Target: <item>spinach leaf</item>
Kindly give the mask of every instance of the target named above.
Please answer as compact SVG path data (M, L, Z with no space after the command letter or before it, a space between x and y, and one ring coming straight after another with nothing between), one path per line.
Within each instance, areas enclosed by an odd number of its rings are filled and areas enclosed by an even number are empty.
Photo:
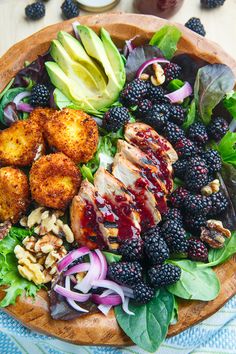
M174 297L174 305L173 309L172 316L170 324L173 325L177 323L178 321L178 303L176 299L176 297Z
M179 281L174 284L167 287L168 291L174 295L186 299L208 301L215 299L218 295L220 290L220 283L215 272L211 268L207 267L200 268L199 266L201 263L194 262L187 260L181 260L177 261L168 261L171 263L181 268L181 277Z
M159 289L156 293L155 297L147 304L138 306L135 304L130 302L129 308L135 315L129 315L124 312L121 306L115 307L116 320L125 333L131 338L133 342L146 351L151 353L156 351L164 339L165 339L172 316L174 305L174 296L163 289Z
M5 94L11 87L14 81L14 77L8 84L5 88L0 94L0 101L2 98Z
M184 84L185 83L181 80L177 79L172 79L174 80L171 80L167 86L167 89L172 92L173 91L175 91L181 88Z
M221 140L219 144L217 149L220 154L223 161L232 165L235 167L236 167L236 133L229 131L228 131Z
M10 88L10 89L6 91L1 100L0 105L0 120L4 125L4 108L11 102L12 102L15 97L20 93L26 90L24 89L26 88L19 87L17 88Z
M211 119L212 111L216 106L224 97L226 94L232 90L235 84L235 80L234 75L231 69L227 66L223 64L214 64L210 65L207 65L200 69L198 71L194 87L194 95L197 107L200 117L205 124L209 124Z
M227 109L234 119L236 119L236 91L231 91L233 92L228 93L223 101L223 104L226 109Z
M182 128L186 130L195 122L196 116L196 104L194 100L193 100L190 105L188 111L186 119L183 124Z
M226 240L225 243L224 247L220 249L210 249L208 256L209 263L203 263L198 266L202 268L207 267L211 267L219 265L225 262L236 253L236 232L234 232L229 239Z
M103 255L105 256L108 263L109 264L111 264L113 262L119 262L121 260L122 256L117 254L112 253L110 252L102 251Z
M154 34L149 43L149 44L153 46L157 46L161 51L163 54L165 58L170 59L172 58L177 49L177 45L179 40L180 39L182 34L180 30L175 26L171 25L165 25L158 31Z

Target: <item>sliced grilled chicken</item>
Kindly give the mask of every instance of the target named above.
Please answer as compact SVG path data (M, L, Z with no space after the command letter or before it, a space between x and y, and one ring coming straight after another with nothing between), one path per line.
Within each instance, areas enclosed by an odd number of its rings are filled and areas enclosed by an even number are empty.
M128 159L132 163L141 169L141 175L149 180L153 187L157 189L157 190L166 194L168 193L167 189L164 182L160 178L162 177L162 173L157 165L155 165L153 161L141 150L137 147L126 142L126 141L119 139L117 143L117 149L118 153L122 154L123 157Z
M122 183L111 174L102 167L100 167L96 173L94 177L94 181L95 187L100 195L109 203L112 209L117 216L118 236L118 241L125 239L140 236L141 229L140 224L140 216L136 209L135 209L133 197L129 194L127 192L126 188L123 183Z
M161 157L165 157L169 159L170 163L172 164L178 160L178 156L176 152L170 143L163 137L156 132L153 128L146 124L138 122L133 123L126 124L125 133L125 139L129 142L134 144L144 151L151 149L157 158Z
M72 230L75 236L76 241L80 244L88 247L91 249L108 247L111 249L118 249L117 237L118 231L116 223L116 217L106 205L105 201L98 194L94 186L86 180L81 183L81 187L78 195L73 198L72 204L70 209L71 223ZM103 202L103 210L100 208Z
M141 176L140 169L133 164L122 156L121 154L117 153L114 159L113 168L112 172L115 177L123 183L134 196L137 209L139 212L141 219L141 224L142 230L149 228L157 224L161 219L161 217L156 200L152 192L148 188L148 181Z

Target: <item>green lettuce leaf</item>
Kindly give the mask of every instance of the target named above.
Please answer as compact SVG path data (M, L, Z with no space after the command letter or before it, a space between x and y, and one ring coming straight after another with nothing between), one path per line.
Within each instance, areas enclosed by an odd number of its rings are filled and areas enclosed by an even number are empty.
M185 120L182 127L183 127L184 130L186 130L195 122L196 118L196 104L194 100L193 100L190 105L188 109L188 112Z
M236 133L228 131L225 135L221 140L217 148L219 153L220 153L222 160L227 163L233 165L236 169Z
M236 91L231 91L233 92L228 93L224 99L223 102L224 107L227 109L234 119L236 119Z
M175 26L171 25L165 25L158 31L154 34L149 43L151 45L156 46L160 49L163 54L167 59L171 59L175 53L177 49L177 45L179 40L180 39L182 34L180 30Z
M40 288L40 286L36 286L33 282L31 282L24 278L20 275L17 269L17 260L14 253L14 249L16 246L21 244L23 239L27 236L34 235L33 231L15 227L12 227L6 237L0 241L0 286L4 285L8 287L3 290L7 293L0 303L0 307L5 307L11 304L14 304L18 296L24 293L29 296L35 297L36 293Z
M26 91L26 88L20 87L16 87L18 88L11 88L7 90L6 90L1 99L0 104L0 122L4 123L4 109L6 106L8 104L13 101L14 98L20 93Z

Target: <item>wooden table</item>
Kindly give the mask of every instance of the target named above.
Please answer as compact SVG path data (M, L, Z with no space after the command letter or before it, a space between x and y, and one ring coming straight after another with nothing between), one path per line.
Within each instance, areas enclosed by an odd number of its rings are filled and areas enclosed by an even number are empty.
M33 0L0 0L0 56L10 47L15 43L44 27L62 20L60 7L63 0L50 0L46 5L46 15L43 19L34 22L26 20L24 16L24 9L26 5L33 2ZM200 17L206 29L208 38L215 41L219 44L230 54L236 58L236 0L226 0L224 6L213 10L202 10L200 7L200 0L185 0L183 7L171 20L181 23L185 23L191 16ZM134 12L132 0L122 0L112 11ZM80 15L86 14L83 10Z

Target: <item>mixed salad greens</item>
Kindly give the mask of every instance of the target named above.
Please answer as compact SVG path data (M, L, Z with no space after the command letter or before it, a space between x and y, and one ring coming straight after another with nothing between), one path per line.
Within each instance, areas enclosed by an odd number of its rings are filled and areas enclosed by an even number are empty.
M206 65L203 61L184 54L175 56L181 34L177 27L166 25L153 35L149 43L141 46L135 46L136 39L127 41L124 50L124 55L117 62L117 68L125 64L126 83L130 82L138 75L149 70L154 58L171 59L173 63L178 63L183 69L181 80L176 78L168 84L169 98L181 103L187 112L182 128L186 131L194 123L200 121L206 125L210 124L214 111L220 112L230 121L229 130L219 143L212 142L208 145L218 151L223 162L222 171L218 174L223 189L230 200L230 206L225 216L226 227L231 228L232 236L226 240L223 248L209 250L208 259L206 263L183 259L172 259L165 262L181 268L181 277L176 283L157 290L152 300L146 304L138 305L130 300L129 311L124 311L124 303L115 307L115 316L120 326L132 341L148 352L154 352L165 338L170 324L174 324L178 319L178 298L193 300L210 301L216 298L220 291L220 283L215 272L212 268L225 262L236 253L236 124L236 105L235 78L230 68L223 64ZM69 46L72 39L66 34L60 33L58 41L54 41L53 59L59 63L56 68L49 53L39 57L34 63L28 64L21 70L0 95L0 121L3 127L8 126L19 119L27 119L29 114L33 110L29 99L32 88L36 83L47 84L51 93L51 107L62 108L66 106L77 109L84 108L81 102L70 93L69 97L59 89L60 84L54 80L53 85L50 79L50 70L59 71L61 63L57 55L57 50L64 55L63 47L59 42ZM100 127L100 135L97 151L91 161L80 165L82 176L93 183L94 173L101 167L108 168L112 163L117 150L116 146L117 140L124 137L123 129L108 133L101 126L101 116L111 107L121 106L117 97L125 82L123 76L120 82L116 83L108 64L102 63L97 59L104 67L109 79L115 85L114 96L104 95L104 106L98 105L93 109L92 105L95 101L93 89L91 99L86 102L87 112L93 114ZM17 266L17 261L14 251L15 245L21 245L25 237L34 235L34 231L16 227L12 227L8 233L0 243L0 284L7 286L6 295L0 304L2 308L15 303L17 297L25 292L27 296L34 297L41 286L27 280L18 273ZM57 282L50 294L51 298L53 318L71 319L75 317L75 304L73 309L68 305L63 297L62 280ZM103 256L108 264L121 259L119 254L104 251ZM103 29L102 36L104 48L100 47L102 51L111 45L108 33ZM82 41L84 45L87 37L92 32L85 32L81 26L76 34L82 36ZM87 303L87 296L85 310L96 311L93 303ZM68 77L73 81L74 73L68 69ZM63 302L64 306L63 315L57 313ZM188 92L191 84L193 88L193 96ZM137 111L137 106L132 106L132 112ZM96 71L90 62L90 69ZM176 185L182 182L176 179ZM50 69L47 74L46 67Z

